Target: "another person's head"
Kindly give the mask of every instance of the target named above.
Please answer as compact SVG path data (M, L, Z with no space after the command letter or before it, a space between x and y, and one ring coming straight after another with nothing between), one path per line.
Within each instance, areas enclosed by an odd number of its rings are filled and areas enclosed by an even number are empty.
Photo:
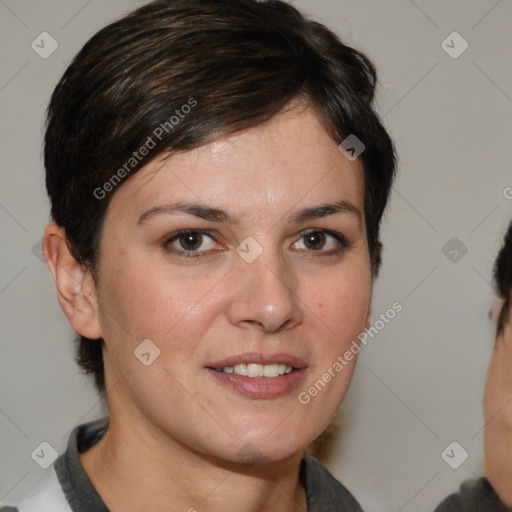
M511 222L494 266L494 282L498 298L495 309L495 315L497 319L497 327L495 344L488 373L484 400L485 426L485 474L502 499L508 504L512 505L512 489L510 485L512 478L512 320L511 316L512 288L512 222Z
M501 336L509 319L512 300L512 221L505 236L501 249L495 262L494 271L494 279L496 290L499 300L500 305L497 320L497 339Z
M282 1L224 0L160 0L143 7L98 32L76 56L56 88L49 107L45 144L45 162L53 222L45 234L45 254L56 280L60 302L79 339L78 362L108 397L111 414L143 420L193 450L227 459L250 442L266 457L281 458L308 445L330 421L347 389L356 358L339 372L331 368L368 322L372 283L381 262L379 230L395 171L393 144L372 107L377 79L374 67L364 55L340 42L335 35L319 23L306 20L295 8ZM260 384L242 389L229 381L235 365L260 362L268 374L293 366L292 376L268 387L275 396L257 399L264 389ZM306 406L297 401L298 392L314 389ZM263 371L258 363L250 371Z

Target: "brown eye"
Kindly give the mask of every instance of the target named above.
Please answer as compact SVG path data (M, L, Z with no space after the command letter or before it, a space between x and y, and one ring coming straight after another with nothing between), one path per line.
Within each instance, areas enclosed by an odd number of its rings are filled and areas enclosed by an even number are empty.
M305 235L304 236L305 245L310 249L314 250L318 250L322 249L325 244L326 240L325 233L317 231L316 232L312 232Z
M350 245L346 238L340 233L327 230L313 229L306 232L302 233L301 237L294 245L300 244L299 246L294 248L305 250L312 253L316 252L322 255L328 255L337 253L351 246Z
M210 253L215 245L215 239L207 232L196 230L185 230L174 234L164 242L164 248L169 252L188 257L198 257Z
M189 233L184 233L180 235L178 239L182 248L185 250L191 250L193 251L198 249L201 245L203 241L203 236L201 233L191 232Z

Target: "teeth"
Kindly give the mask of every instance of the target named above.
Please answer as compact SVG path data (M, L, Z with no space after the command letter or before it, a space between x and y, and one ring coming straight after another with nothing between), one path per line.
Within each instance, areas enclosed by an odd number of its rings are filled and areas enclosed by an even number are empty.
M269 365L266 365L262 367L264 377L277 377L279 374L279 365L277 364L273 364Z
M264 376L264 368L262 365L258 364L248 364L247 367L247 376L253 378L260 378Z
M239 365L235 365L233 369L235 374L247 376L247 365L245 364L237 364Z
M291 373L294 367L283 364L269 364L265 365L249 363L247 364L243 363L230 367L228 366L218 370L230 374L232 373L253 378L260 378L264 377L268 378L272 378Z

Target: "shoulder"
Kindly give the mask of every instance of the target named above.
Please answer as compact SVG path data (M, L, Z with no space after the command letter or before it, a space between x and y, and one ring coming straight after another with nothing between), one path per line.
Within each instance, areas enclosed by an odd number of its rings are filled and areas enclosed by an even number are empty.
M26 496L18 503L8 506L0 505L0 512L71 512L71 508L66 500L53 465L44 476L33 488L29 490Z
M301 479L306 490L309 512L333 512L341 510L348 512L363 512L359 504L352 494L337 480L330 473L322 464L308 454L304 454L301 470Z
M480 479L470 480L463 483L460 488L460 492L449 496L435 509L435 512L502 512L509 512L512 510L503 504L489 483L485 478L478 478Z
M46 470L43 477L34 487L30 489L21 501L14 504L6 505L0 504L0 512L72 512L72 510L81 510L108 511L89 479L80 461L79 453L86 450L101 439L108 427L109 421L107 417L77 426L70 434L66 451L55 460L51 467Z

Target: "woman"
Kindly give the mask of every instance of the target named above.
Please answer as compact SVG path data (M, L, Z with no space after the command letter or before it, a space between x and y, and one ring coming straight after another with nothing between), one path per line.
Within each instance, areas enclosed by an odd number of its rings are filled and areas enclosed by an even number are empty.
M466 482L462 485L460 493L449 496L436 510L436 512L465 512L469 511L490 512L504 512L512 510L512 492L510 484L512 473L511 453L512 453L512 380L510 369L512 361L512 223L511 221L494 266L494 282L498 297L493 313L497 313L497 326L495 346L488 371L484 400L485 432L484 440L485 454L485 462L484 477Z
M45 482L17 507L22 512L49 510L218 510L229 504L230 510L257 511L361 511L356 499L317 462L303 452L327 426L345 396L357 357L337 368L336 359L349 351L368 324L373 281L380 264L379 228L395 172L394 146L372 107L376 83L375 69L365 56L340 42L325 26L306 20L296 9L281 1L227 0L160 0L145 6L101 30L80 51L57 86L49 106L45 145L45 164L53 221L47 228L43 244L45 257L55 280L59 303L79 338L78 363L93 376L109 407L109 418L78 427L70 436L67 451L56 461Z

